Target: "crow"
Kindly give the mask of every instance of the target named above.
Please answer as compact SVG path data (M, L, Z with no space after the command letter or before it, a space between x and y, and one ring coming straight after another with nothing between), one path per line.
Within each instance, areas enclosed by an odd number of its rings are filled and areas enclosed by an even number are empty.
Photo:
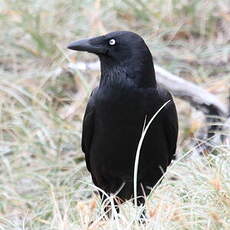
M165 102L170 101L159 113L152 122L146 134L141 147L137 178L137 205L144 205L146 196L150 193L151 189L159 180L175 155L178 132L178 121L176 109L172 96L167 90L160 87L156 81L154 67L151 52L142 38L135 33L127 31L116 31L105 35L73 42L67 48L79 51L85 51L95 54L99 57L101 69L101 76L99 86L93 90L89 99L86 109L83 121L82 142L82 149L85 154L86 164L87 168L91 174L94 184L107 194L115 194L118 199L114 199L117 211L119 211L118 204L132 198L134 194L134 167L137 148L143 129L144 124L148 123L152 117L160 108ZM110 213L111 204L105 207L106 212ZM99 191L103 202L107 198Z

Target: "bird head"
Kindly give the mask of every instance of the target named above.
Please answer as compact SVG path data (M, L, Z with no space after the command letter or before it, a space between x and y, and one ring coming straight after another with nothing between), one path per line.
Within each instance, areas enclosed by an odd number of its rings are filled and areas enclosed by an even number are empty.
M102 73L109 69L119 69L123 68L122 71L129 73L127 75L131 77L140 74L150 73L154 79L154 70L151 53L144 41L140 36L135 33L127 31L115 31L117 32L112 32L105 35L77 41L73 42L68 45L68 49L79 51L85 51L96 54L99 58L101 63L101 69Z

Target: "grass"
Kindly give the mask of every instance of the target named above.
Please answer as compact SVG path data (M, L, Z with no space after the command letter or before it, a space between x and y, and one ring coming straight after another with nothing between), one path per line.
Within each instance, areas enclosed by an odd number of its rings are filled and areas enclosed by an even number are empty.
M60 67L64 67L66 63L94 59L90 54L74 54L66 50L66 45L71 41L84 37L91 36L113 30L132 30L142 34L150 47L156 63L181 76L203 86L226 103L229 90L230 69L229 64L229 5L227 0L217 1L156 0L152 1L105 1L101 0L75 1L53 0L21 1L4 0L0 4L1 45L0 50L0 120L0 229L8 230L29 229L37 230L106 229L211 229L229 229L230 221L230 153L229 142L214 146L215 151L207 156L194 158L190 153L195 147L191 143L201 128L205 126L202 115L183 101L176 99L180 120L180 134L178 146L179 160L173 163L161 184L154 189L146 204L148 213L145 226L137 223L136 216L138 212L130 201L122 206L120 217L114 220L101 220L102 205L98 197L93 192L95 188L85 167L84 158L80 148L82 116L89 93L96 83L98 72L76 72L71 75L55 74ZM229 126L225 132L229 138ZM76 104L72 112L71 103Z

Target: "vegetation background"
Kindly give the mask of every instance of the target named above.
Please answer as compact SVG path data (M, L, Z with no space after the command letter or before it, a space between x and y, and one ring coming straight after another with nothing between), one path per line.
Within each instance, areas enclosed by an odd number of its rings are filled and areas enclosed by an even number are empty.
M0 98L0 230L30 230L125 229L151 229L226 230L230 229L230 149L229 142L213 146L215 151L203 157L192 157L190 153L196 148L191 141L196 139L198 132L206 125L202 114L194 109L184 101L176 99L179 114L180 132L177 151L180 157L169 169L162 183L154 189L147 202L146 225L139 224L136 217L136 211L130 201L123 205L119 220L102 220L100 199L93 193L95 189L85 168L84 157L80 148L82 116L89 93L98 81L99 71L78 71L68 74L60 69L65 69L69 62L98 60L93 55L70 52L66 48L69 42L85 37L93 36L116 30L131 30L143 36L151 49L155 62L171 72L198 84L214 94L227 105L230 81L230 0L209 1L205 0L109 0L83 0L2 0L0 4ZM225 134L229 136L229 129L225 129Z

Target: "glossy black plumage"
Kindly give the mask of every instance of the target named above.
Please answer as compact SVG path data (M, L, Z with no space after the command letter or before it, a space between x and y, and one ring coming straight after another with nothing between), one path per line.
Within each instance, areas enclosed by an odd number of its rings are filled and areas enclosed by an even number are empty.
M78 41L70 44L68 48L81 51L86 51L97 54L100 60L101 66L101 77L99 86L93 90L88 103L84 117L82 139L82 149L85 154L87 168L90 172L95 185L102 189L107 193L116 193L119 188L124 184L123 188L117 195L120 199L124 201L133 197L133 177L135 156L138 144L143 128L144 122L146 116L148 122L157 111L166 101L171 100L162 110L154 120L151 125L145 137L141 150L138 172L138 196L148 195L151 187L153 187L160 178L175 155L178 130L177 112L172 98L167 90L160 88L156 83L153 63L151 54L143 39L138 35L134 33L125 31L118 31L94 38ZM140 198L138 203L143 203L144 199Z

